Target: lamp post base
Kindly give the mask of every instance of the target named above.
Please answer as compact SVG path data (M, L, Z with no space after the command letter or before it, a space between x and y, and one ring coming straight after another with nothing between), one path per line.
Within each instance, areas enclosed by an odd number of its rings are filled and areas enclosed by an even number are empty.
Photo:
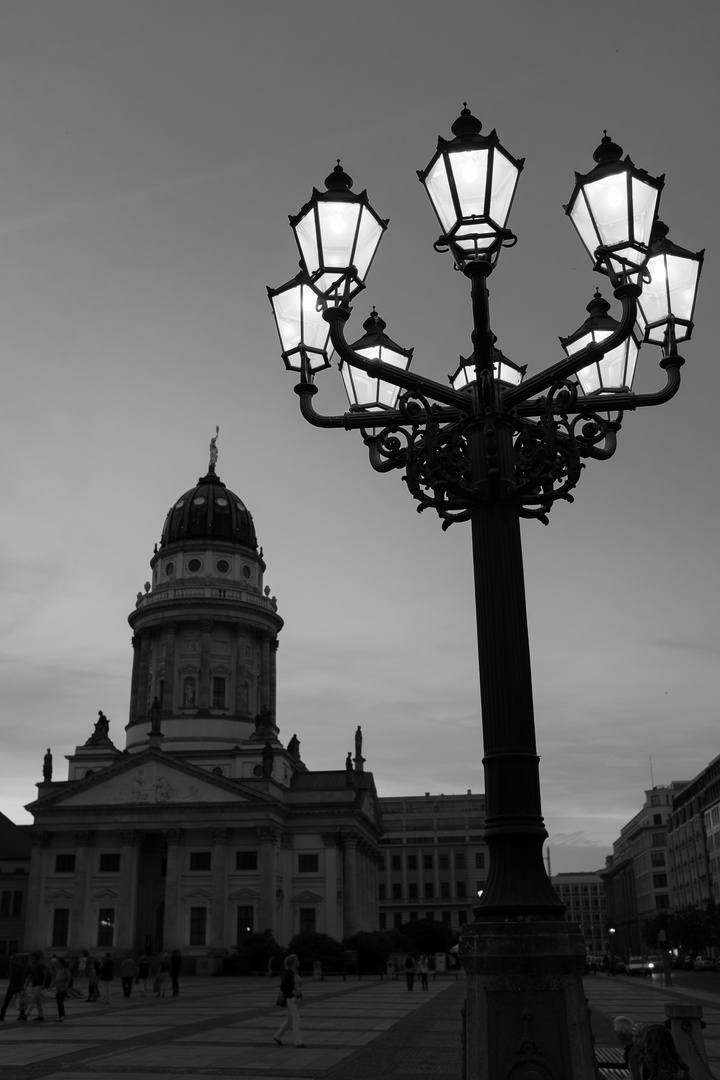
M597 1075L589 1014L582 981L586 948L579 927L563 920L531 917L509 921L483 919L466 927L460 941L460 958L467 977L465 1054L466 1068L465 1080L596 1080Z

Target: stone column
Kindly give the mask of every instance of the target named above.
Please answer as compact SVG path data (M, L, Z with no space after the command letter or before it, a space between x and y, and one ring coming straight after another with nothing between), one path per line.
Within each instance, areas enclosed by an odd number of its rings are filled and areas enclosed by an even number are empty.
M270 647L270 666L269 689L269 705L272 724L276 725L277 705L277 652L279 643L277 637L272 639Z
M342 928L339 924L338 899L338 848L339 838L337 833L322 833L322 840L324 845L325 875L325 924L324 933L340 941L343 937Z
M271 658L270 638L269 634L265 633L260 636L260 669L259 702L258 713L270 708L270 674Z
M28 834L32 845L31 860L26 901L24 940L24 951L42 950L49 942L49 930L47 924L45 901L47 862L49 856L48 847L50 839L50 833L32 829Z
M163 950L168 951L174 948L181 948L185 942L181 940L182 936L182 928L180 924L180 893L182 866L181 861L183 849L182 844L182 829L170 829L165 834L167 846L164 916L163 941Z
M216 828L211 831L212 841L212 885L213 897L211 911L209 945L210 949L222 949L225 945L225 934L227 895L227 845L231 831L226 828Z
M262 934L267 928L275 932L276 888L277 883L276 864L276 852L277 834L275 830L271 828L260 827L255 830L260 842L260 846L258 863L259 877L258 923L257 932Z
M148 708L148 689L150 658L151 631L144 631L140 637L140 654L135 719L146 717Z
M176 687L176 664L175 660L176 646L176 623L172 622L165 625L166 639L164 673L164 692L162 706L164 714L172 715L174 711L174 706Z
M233 711L236 716L242 715L246 712L244 708L242 686L244 675L244 641L239 623L232 623L233 645L233 659L234 696Z
M70 915L69 939L68 944L69 948L76 950L90 949L94 944L93 928L87 924L89 914L88 910L89 874L89 849L92 844L94 834L89 831L77 831L74 835L76 859L75 864L75 890Z
M141 638L138 634L134 634L132 638L133 660L131 682L131 691L129 716L131 721L137 717L138 713L138 701L140 670Z
M118 901L116 948L130 952L135 949L135 932L137 913L138 852L139 832L132 830L125 830L120 833L121 850L120 861L121 870Z
M200 621L201 639L201 649L199 676L198 709L209 710L211 703L211 636L213 624L212 620L205 619Z
M344 919L343 936L349 936L357 932L360 928L358 924L358 898L357 894L358 886L358 837L354 834L344 834L343 838L344 846L344 879L343 883L344 901L343 909Z

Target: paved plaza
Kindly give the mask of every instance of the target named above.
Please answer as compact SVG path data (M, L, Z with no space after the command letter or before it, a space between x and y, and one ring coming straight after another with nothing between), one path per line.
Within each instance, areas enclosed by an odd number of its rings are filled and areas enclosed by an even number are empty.
M296 1050L291 1041L278 1048L271 1039L283 1015L274 1003L279 980L188 977L182 981L180 997L122 997L117 979L113 985L114 997L110 1006L75 1000L67 1002L68 1020L57 1024L54 999L46 1000L44 1023L19 1023L13 1006L0 1027L0 1062L3 1080L120 1080L131 1075L134 1080L202 1080L209 1077L265 1078L327 1078L331 1080L411 1080L416 1077L461 1080L461 1009L466 991L463 980L430 981L428 992L406 990L404 981L304 981L303 1034L307 1048ZM599 975L585 980L598 1050L616 1048L611 1018L624 1013L634 1020L663 1021L665 1001L684 1001L704 1006L705 1042L710 1070L720 1077L720 996L664 987L647 980Z

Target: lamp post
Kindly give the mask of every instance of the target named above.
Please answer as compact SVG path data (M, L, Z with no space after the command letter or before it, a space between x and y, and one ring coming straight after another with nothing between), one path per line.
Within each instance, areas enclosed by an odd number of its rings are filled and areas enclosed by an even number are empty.
M303 416L315 426L360 431L376 471L401 470L420 511L434 508L446 529L456 521L471 521L487 808L485 838L491 855L488 881L461 940L460 956L467 975L466 1075L477 1080L533 1075L564 1080L596 1077L582 981L585 947L579 928L567 921L544 867L542 848L547 835L542 817L519 519L546 520L556 500L570 500L585 460L612 456L625 411L665 403L679 390L681 364L676 340L689 338L702 256L673 246L656 220L663 180L636 168L606 134L595 154L596 168L579 175L567 211L598 272L608 278L621 310L618 320L609 315L610 306L597 292L582 328L561 340L566 355L541 373L525 378L525 369L501 354L490 326L487 281L504 249L517 241L507 224L523 162L504 150L495 132L484 137L480 123L464 106L449 141L442 138L428 167L418 173L442 228L435 250L451 252L455 266L469 280L473 321L471 355L462 359L448 386L410 372L411 352L393 344L375 311L364 325L365 337L349 346L344 329L386 226L339 165L292 222L301 255L300 275L281 289L268 290L287 366L301 373L296 390ZM341 366L351 405L343 415L323 415L315 409L316 375L330 363L329 341ZM666 383L654 393L637 394L631 388L641 337L660 348ZM286 314L289 305L297 315L289 325ZM330 332L324 343L321 317Z

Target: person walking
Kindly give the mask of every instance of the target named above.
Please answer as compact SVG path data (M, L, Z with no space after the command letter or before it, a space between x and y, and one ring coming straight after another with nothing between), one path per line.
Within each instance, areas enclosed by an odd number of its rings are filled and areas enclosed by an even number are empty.
M429 965L427 954L420 954L417 964L417 971L420 976L421 982L421 989L425 991L429 989L428 985Z
M413 991L414 987L416 967L415 962L412 956L409 954L406 958L404 965L407 988L408 991Z
M88 993L87 1002L98 1002L98 993L99 973L100 965L98 960L91 957L88 962Z
M273 1039L277 1045L282 1045L282 1035L292 1026L295 1048L305 1048L301 1031L299 1005L302 998L302 981L299 974L299 957L295 954L291 954L285 959L284 964L285 969L281 978L280 989L286 1000L286 1014Z
M27 968L20 954L15 954L10 958L8 975L9 981L4 1000L0 1012L0 1021L4 1021L5 1015L13 997L17 995L20 1005L20 1014L17 1020L25 1020L24 997L24 989L28 974Z
M157 997L164 997L166 994L166 986L170 973L170 960L168 954L164 953L160 960L156 974L155 985L155 992Z
M147 989L147 983L150 973L150 964L147 956L143 955L140 959L138 966L137 979L141 987L140 997L145 996Z
M33 1009L37 1008L38 1016L34 1018L34 1022L44 1022L43 1003L44 990L50 986L50 973L40 953L32 954L29 976L29 981L31 989L31 999L27 1010L26 1019L29 1019Z
M70 972L68 967L61 959L55 958L51 963L52 978L51 979L51 987L54 991L58 1013L57 1022L64 1022L66 1015L64 1005L70 986Z
M120 978L124 997L129 998L131 995L133 982L137 974L137 966L133 957L127 956L121 961L120 968Z
M110 998L111 984L114 974L114 966L112 956L108 951L101 961L98 976L100 996L100 1003L110 1005Z
M182 961L182 955L180 949L177 948L173 950L170 959L170 971L172 987L172 996L178 996L179 992L179 977Z

